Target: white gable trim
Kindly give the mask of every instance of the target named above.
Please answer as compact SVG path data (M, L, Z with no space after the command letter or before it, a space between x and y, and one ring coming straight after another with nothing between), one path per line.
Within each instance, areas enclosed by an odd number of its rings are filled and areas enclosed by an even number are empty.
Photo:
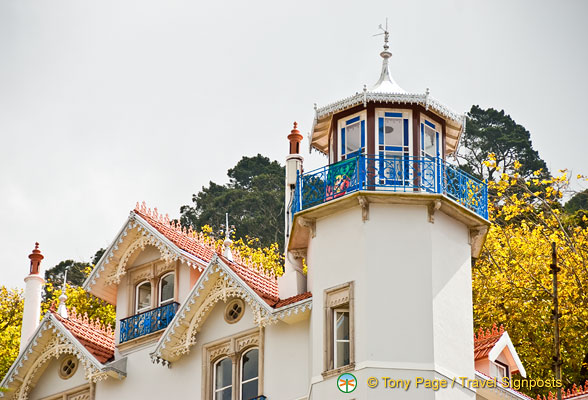
M26 399L38 369L48 361L62 354L72 354L76 356L84 367L86 381L97 382L111 376L115 376L120 379L125 377L126 373L110 366L106 366L99 362L51 312L47 312L40 324L26 346L12 365L0 385L2 387L14 391L13 398L18 399ZM40 343L42 337L47 330L52 338L44 342L44 348ZM25 368L24 377L18 377L19 372L23 372L21 368ZM33 355L33 351L42 349L39 355ZM4 397L5 393L0 392L0 397ZM36 358L28 360L31 355Z
M506 347L509 350L522 377L526 379L526 371L520 360L520 359L508 334L509 333L505 331L497 342L491 350L488 355L488 359L493 362L494 362L503 351Z
M171 360L189 352L190 347L196 343L196 334L212 308L219 300L226 299L230 296L240 297L253 309L254 321L258 326L267 326L294 313L297 314L312 309L312 298L274 310L246 283L242 280L234 270L227 265L215 254L213 258L198 280L159 340L155 349L151 354L152 361L168 365ZM200 295L206 289L210 289L206 298L200 299ZM176 329L184 329L179 340L176 334ZM191 309L200 300L197 311ZM174 343L178 343L174 349L169 349ZM217 274L216 279L211 279Z
M181 249L153 227L135 212L131 211L129 217L111 244L107 249L93 270L85 281L83 285L84 290L90 291L100 277L102 273L114 257L114 252L117 251L130 231L136 228L144 235L136 241L131 246L136 246L134 250L147 244L151 244L158 248L161 253L163 258L172 261L179 260L196 269L202 270L207 262ZM112 282L116 283L125 272L126 262L130 255L125 252L115 267L117 271Z

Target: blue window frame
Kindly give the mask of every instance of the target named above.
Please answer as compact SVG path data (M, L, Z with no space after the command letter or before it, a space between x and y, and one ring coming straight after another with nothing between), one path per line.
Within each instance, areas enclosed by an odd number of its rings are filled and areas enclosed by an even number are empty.
M341 160L347 159L361 154L365 154L366 145L365 130L365 119L361 116L355 116L353 117L340 122L340 150Z
M378 119L378 132L377 149L379 157L379 185L400 185L409 184L411 179L409 158L410 154L409 129L409 120L408 116L401 112L380 112Z

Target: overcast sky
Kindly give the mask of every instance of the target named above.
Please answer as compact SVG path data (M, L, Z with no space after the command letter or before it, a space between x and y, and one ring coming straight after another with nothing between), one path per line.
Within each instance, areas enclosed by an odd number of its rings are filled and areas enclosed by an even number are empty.
M383 1L379 2L337 1L176 1L0 0L0 284L22 287L29 263L27 257L37 240L45 256L44 270L65 259L89 261L96 250L109 245L137 201L144 201L177 218L180 206L191 202L191 196L210 181L226 183L226 171L244 155L263 154L282 163L288 149L286 137L295 119L305 135L311 127L315 101L319 106L359 92L365 84L372 85L379 78L382 37L371 37L388 16L391 35L392 71L395 80L408 91L421 93L429 86L431 94L458 112L468 111L472 104L503 109L531 132L534 145L552 170L567 168L588 174L586 124L582 119L588 109L588 30L586 1ZM305 151L306 169L323 165L325 158Z

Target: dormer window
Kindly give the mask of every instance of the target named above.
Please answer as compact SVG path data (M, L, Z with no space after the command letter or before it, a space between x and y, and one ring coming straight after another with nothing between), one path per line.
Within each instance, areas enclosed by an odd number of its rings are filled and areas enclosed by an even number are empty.
M365 153L366 143L365 136L365 117L363 113L361 113L339 120L340 158L342 160L347 159Z
M144 281L136 286L136 313L138 313L149 310L151 307L151 283L148 281Z
M498 362L490 362L490 371L491 377L494 377L499 379L499 380L505 377L509 377L508 371L508 367Z
M175 274L171 271L170 273L163 275L160 280L159 289L159 305L161 306L169 303L174 301Z

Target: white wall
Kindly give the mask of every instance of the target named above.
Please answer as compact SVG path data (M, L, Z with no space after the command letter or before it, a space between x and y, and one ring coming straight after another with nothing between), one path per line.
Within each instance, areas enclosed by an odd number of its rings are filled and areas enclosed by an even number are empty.
M312 399L338 398L334 378L322 383L324 319L324 290L349 281L355 281L355 350L356 376L371 375L371 371L382 370L385 376L422 376L434 370L449 376L473 376L473 337L470 256L467 227L439 212L435 216L435 224L429 223L426 206L370 204L369 220L363 222L359 206L316 220L316 237L311 240L308 250L308 287L313 293L314 306L311 325L312 347L311 374L315 382ZM473 398L473 391L451 391L452 398ZM390 392L371 390L368 398L389 398ZM444 398L442 392L435 392L434 398ZM417 395L427 396L424 392L416 391ZM359 386L366 388L365 380ZM358 393L357 398L365 398Z
M109 400L115 398L133 398L200 399L202 387L202 367L203 345L256 328L250 306L246 304L244 316L236 324L228 324L224 318L225 302L219 302L215 306L204 323L197 337L198 342L187 355L183 356L169 368L154 364L150 360L149 354L155 348L155 344L130 353L127 362L127 377L121 381L110 379L98 383L96 389L96 400ZM308 370L308 321L303 321L289 326L282 322L267 327L265 331L265 370L264 375L265 387L264 394L271 399L296 399L302 397L307 393L309 377Z
M64 356L61 356L59 359L53 358L49 360L45 370L42 373L33 390L29 394L29 399L36 400L44 398L88 383L85 378L85 371L83 365L79 363L77 370L71 378L64 380L59 375L59 369L61 361Z

